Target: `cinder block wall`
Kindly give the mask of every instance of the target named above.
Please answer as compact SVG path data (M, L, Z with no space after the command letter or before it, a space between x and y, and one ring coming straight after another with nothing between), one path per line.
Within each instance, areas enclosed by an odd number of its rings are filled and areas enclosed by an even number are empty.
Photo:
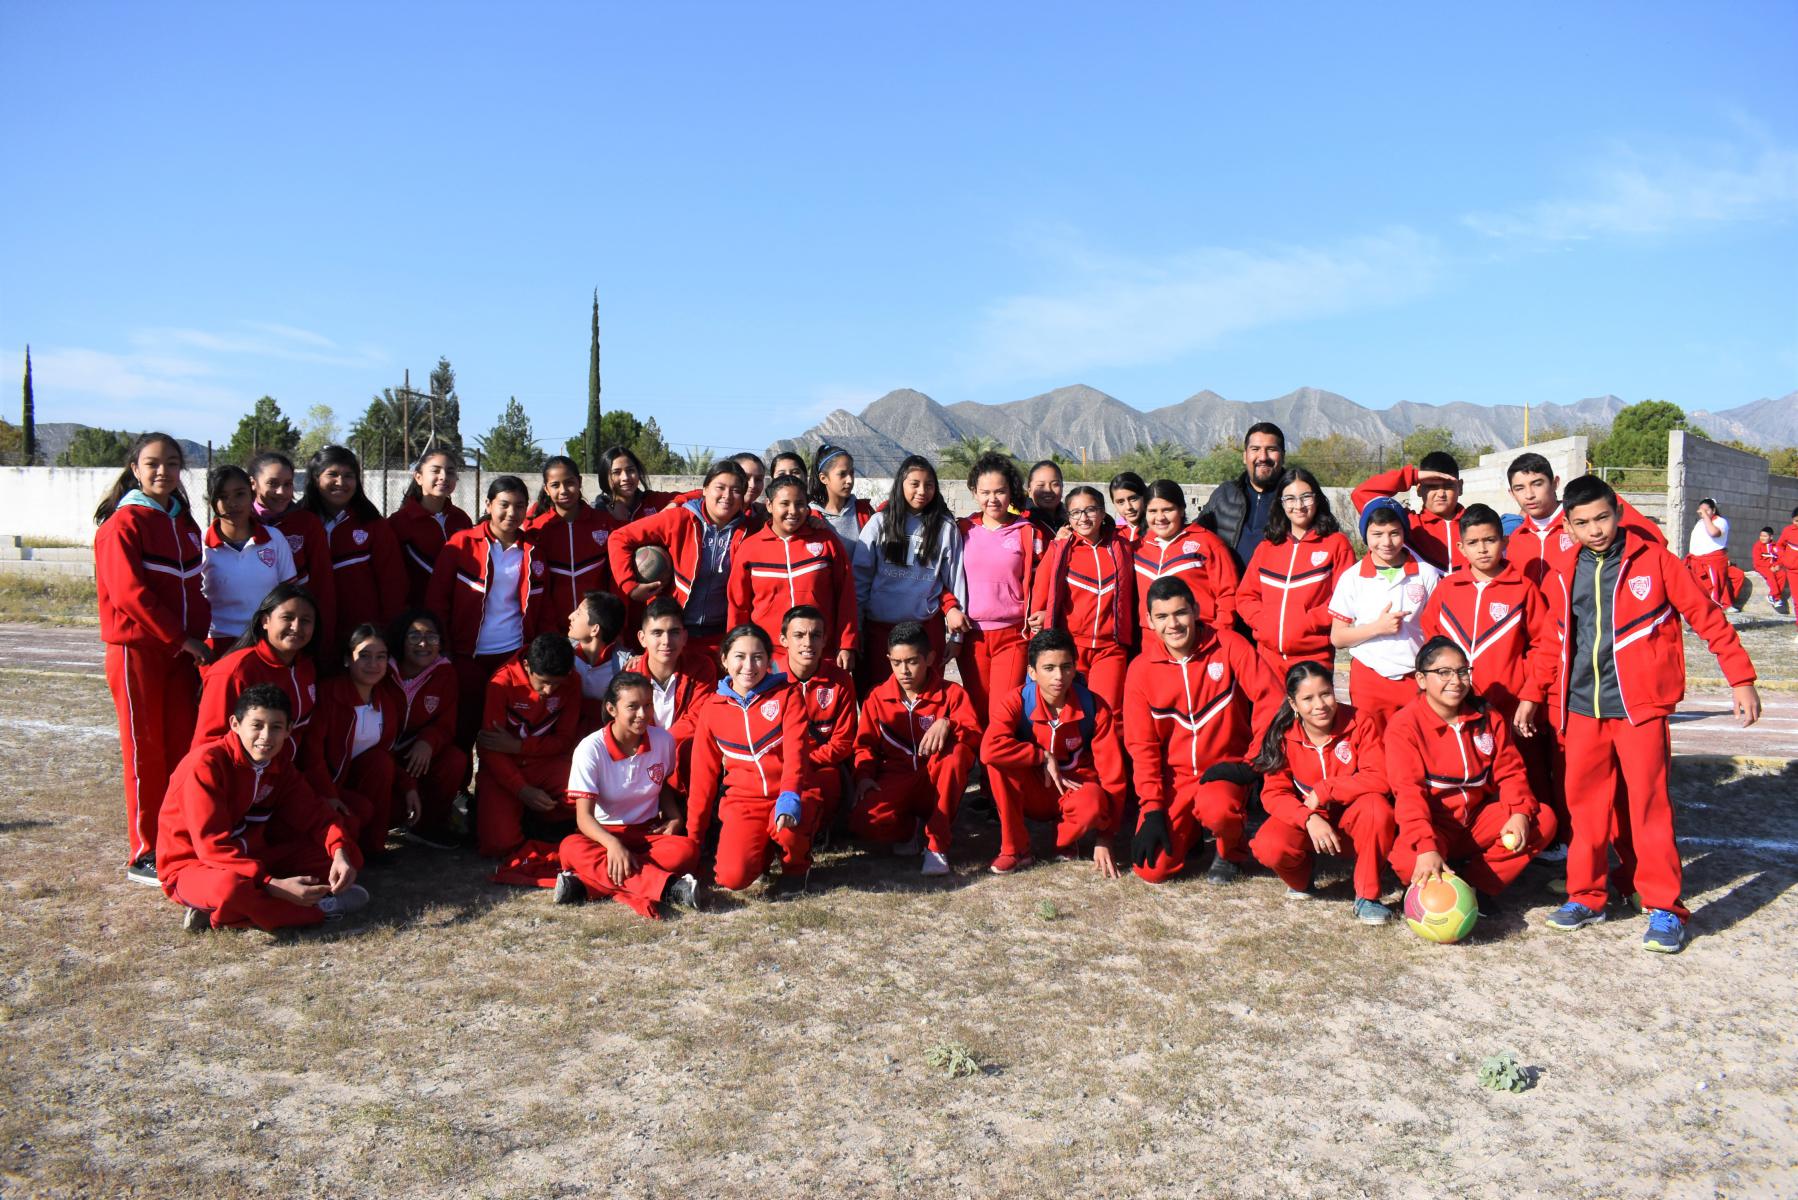
M1699 502L1706 497L1714 498L1730 525L1729 549L1731 561L1746 570L1751 568L1751 551L1762 525L1780 529L1790 521L1793 508L1798 506L1798 478L1770 474L1767 458L1716 443L1682 430L1670 434L1668 476L1669 483L1667 535L1675 553L1686 554Z

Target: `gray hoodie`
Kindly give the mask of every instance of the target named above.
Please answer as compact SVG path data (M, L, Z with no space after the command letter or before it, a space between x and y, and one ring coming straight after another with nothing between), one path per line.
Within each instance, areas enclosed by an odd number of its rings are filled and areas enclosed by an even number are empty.
M919 562L922 521L917 515L906 514L909 546L906 565L890 563L881 551L882 530L892 513L888 510L875 513L860 533L860 543L853 552L858 603L863 619L887 624L926 619L940 612L942 593L951 592L962 606L966 607L966 583L963 568L961 530L952 517L945 517L935 555L929 562Z

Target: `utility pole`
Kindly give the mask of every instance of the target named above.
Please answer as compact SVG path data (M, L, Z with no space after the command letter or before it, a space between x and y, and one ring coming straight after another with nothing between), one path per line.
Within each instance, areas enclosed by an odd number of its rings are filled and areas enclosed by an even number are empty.
M404 381L401 391L402 423L402 457L409 460L410 450L410 413L412 392L409 383L409 367L404 371Z
M600 475L603 486L605 472L597 462L601 448L598 444L601 413L600 342L599 315L597 293L595 288L592 308L587 425L584 441L584 470Z

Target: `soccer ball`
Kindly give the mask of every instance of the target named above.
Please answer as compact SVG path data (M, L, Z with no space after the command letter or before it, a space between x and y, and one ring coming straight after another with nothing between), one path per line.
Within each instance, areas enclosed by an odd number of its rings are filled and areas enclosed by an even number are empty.
M1477 899L1472 889L1456 875L1446 872L1441 877L1412 884L1405 893L1403 904L1404 916L1411 929L1425 940L1446 944L1461 941L1472 931L1479 917Z

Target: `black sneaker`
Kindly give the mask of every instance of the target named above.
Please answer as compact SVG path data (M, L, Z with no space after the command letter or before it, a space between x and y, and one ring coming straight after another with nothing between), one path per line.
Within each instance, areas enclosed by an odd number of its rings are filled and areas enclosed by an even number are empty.
M793 899L806 892L809 876L809 869L805 872L794 874L782 873L773 880L770 889L770 898L777 901Z
M570 905L584 903L587 898L586 888L575 873L569 870L563 870L556 877L553 892L553 903L560 905Z
M1221 857L1216 857L1206 872L1206 882L1219 885L1234 883L1240 875L1240 868L1235 864Z
M126 876L129 881L155 886L160 886L159 879L154 861L152 857L147 856L127 866Z
M670 879L665 889L662 901L665 910L678 910L695 912L702 911L704 898L698 880L692 874L687 874Z
M189 907L184 910L182 921L182 929L189 933L205 933L211 931L211 913L206 910Z

